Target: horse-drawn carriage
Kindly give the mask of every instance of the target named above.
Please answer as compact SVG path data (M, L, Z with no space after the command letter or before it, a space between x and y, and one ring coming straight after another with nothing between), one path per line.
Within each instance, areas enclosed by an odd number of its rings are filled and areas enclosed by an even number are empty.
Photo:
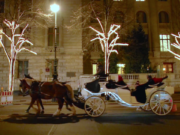
M172 87L167 87L163 88L162 85L165 84L161 81L166 78L157 78L151 83L147 83L134 87L134 90L124 83L122 78L117 82L110 80L107 82L99 82L100 79L93 76L89 76L90 80L82 83L83 84L78 90L78 92L73 97L77 100L72 102L73 96L68 94L68 91L73 91L70 85L66 85L57 81L55 82L42 82L34 81L33 78L21 80L21 85L24 92L31 88L31 95L32 99L31 104L28 109L29 112L30 107L34 104L35 100L48 99L53 98L55 94L58 99L59 109L53 114L55 115L59 114L62 108L64 100L65 99L67 103L71 106L74 114L75 114L75 109L72 104L72 103L79 108L84 109L87 114L92 117L97 117L101 116L104 112L106 107L106 102L110 100L118 103L122 106L130 107L133 108L137 108L148 111L151 111L158 115L166 115L171 112L173 105L173 100L171 96L174 92L174 88L173 90ZM133 104L135 100L140 104ZM121 98L121 96L126 98Z
M106 101L110 100L116 102L117 102L122 106L141 109L147 111L151 111L158 115L166 115L171 112L173 105L173 100L171 96L173 93L174 95L174 89L171 87L163 87L162 79L161 79L153 85L148 85L149 89L143 85L136 86L132 91L122 80L118 83L114 82L110 82L113 83L108 86L109 82L99 82L99 79L94 77L95 76L89 76L91 79L94 78L94 80L88 83L84 83L84 87L83 85L81 89L79 89L79 94L75 96L78 101L82 103L80 108L84 109L87 114L92 117L97 117L101 116L104 112L106 107ZM113 87L109 89L108 88L110 85ZM121 95L123 95L124 99L121 98ZM119 84L123 84L124 85L119 85Z

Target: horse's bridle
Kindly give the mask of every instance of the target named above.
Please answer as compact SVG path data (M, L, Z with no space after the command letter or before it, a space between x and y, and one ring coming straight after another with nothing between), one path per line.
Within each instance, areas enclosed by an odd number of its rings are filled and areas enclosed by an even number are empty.
M22 96L27 96L31 90L31 88L24 79L23 81L25 82L24 86L25 84L25 91L26 89L25 93L24 90L22 88L22 81L20 85L22 94L24 95Z

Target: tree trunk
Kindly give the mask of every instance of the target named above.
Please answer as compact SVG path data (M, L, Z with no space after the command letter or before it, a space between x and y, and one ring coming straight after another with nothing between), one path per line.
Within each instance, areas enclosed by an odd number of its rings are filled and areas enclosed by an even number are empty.
M14 82L15 68L15 61L16 57L12 57L14 58L11 58L9 69L9 87L8 91L14 91Z

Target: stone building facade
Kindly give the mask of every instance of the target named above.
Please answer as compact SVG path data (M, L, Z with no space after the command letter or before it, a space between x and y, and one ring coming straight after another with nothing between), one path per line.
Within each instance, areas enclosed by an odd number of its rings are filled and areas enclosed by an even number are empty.
M117 11L125 16L129 16L132 20L131 21L131 25L126 26L128 27L141 23L145 32L148 36L150 49L149 52L149 56L152 66L156 68L159 75L168 74L172 75L175 83L173 85L179 87L180 76L179 61L175 59L173 55L166 51L166 46L170 47L170 43L176 42L170 33L178 34L178 31L180 31L179 22L176 14L180 13L178 5L180 4L179 0L113 0L115 4ZM82 30L76 31L77 32L67 30L63 25L70 25L71 16L73 15L73 11L75 11L84 5L91 1L89 0L57 0L57 2L61 8L57 15L58 29L58 44L57 51L58 67L57 65L58 73L58 79L61 81L74 81L78 80L80 75L85 74L93 74L93 64L96 63L99 57L99 48L97 47L92 51L89 59L86 59L87 56L85 55L88 50L84 47L87 41L85 39L87 33L90 33L90 30L86 31ZM50 33L53 37L53 32L54 22L46 28L40 29L36 28L32 28L30 34L30 38L34 46L26 46L37 53L37 55L32 54L24 51L18 54L16 65L15 82L15 90L19 90L19 79L22 77L23 73L29 73L33 77L38 80L45 81L51 81L52 79L54 54L54 49L53 42L50 42ZM9 68L8 61L2 48L0 48L0 86L7 90L8 86L8 80ZM41 2L46 11L50 13L50 6L53 2L53 0L41 0ZM0 0L0 14L6 14L3 10L7 8L6 5L6 0ZM5 37L3 37L3 41L6 47L9 47L9 43ZM172 47L170 49L178 53L180 51ZM91 23L90 25L96 28L97 23ZM103 2L103 0L93 0L99 2ZM92 45L98 46L98 42ZM4 8L1 8L3 4ZM121 34L126 31L122 31ZM118 24L122 24L117 22L116 22Z
M111 8L116 11L114 11L114 17L118 19L118 15L120 19L124 18L125 19L121 22L123 23L114 22L114 20L113 20L109 23L114 23L122 25L126 23L130 23L128 25L123 28L119 34L124 34L126 33L125 29L135 25L139 25L139 22L142 26L144 31L148 38L149 42L149 58L151 62L151 67L152 67L157 70L157 72L159 76L165 74L179 74L180 70L178 67L179 67L179 61L175 59L173 55L167 51L167 48L178 53L179 51L180 50L176 49L170 45L171 43L175 42L174 37L170 35L173 33L177 35L178 35L178 31L180 31L180 30L178 18L179 9L178 5L180 4L180 0L113 0L114 2L112 7ZM93 70L91 65L97 61L99 54L97 50L93 51L90 59L88 60L84 60L84 73L92 73ZM95 23L91 23L89 24L93 26L96 28L97 25ZM96 0L97 3L104 2L101 0ZM86 2L86 0L84 0L84 5ZM129 17L131 20L126 19Z

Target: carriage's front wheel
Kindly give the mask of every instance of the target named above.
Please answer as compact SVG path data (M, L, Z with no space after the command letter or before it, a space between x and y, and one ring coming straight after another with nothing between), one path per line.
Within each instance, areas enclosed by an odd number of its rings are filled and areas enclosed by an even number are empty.
M104 112L106 107L104 100L102 98L94 96L92 96L88 98L85 102L84 108L86 113L90 116L93 117L97 117L101 116Z
M166 115L171 112L173 105L173 100L171 96L168 92L160 90L158 91L156 91L151 95L149 103L150 103L150 107L155 114L160 115Z

